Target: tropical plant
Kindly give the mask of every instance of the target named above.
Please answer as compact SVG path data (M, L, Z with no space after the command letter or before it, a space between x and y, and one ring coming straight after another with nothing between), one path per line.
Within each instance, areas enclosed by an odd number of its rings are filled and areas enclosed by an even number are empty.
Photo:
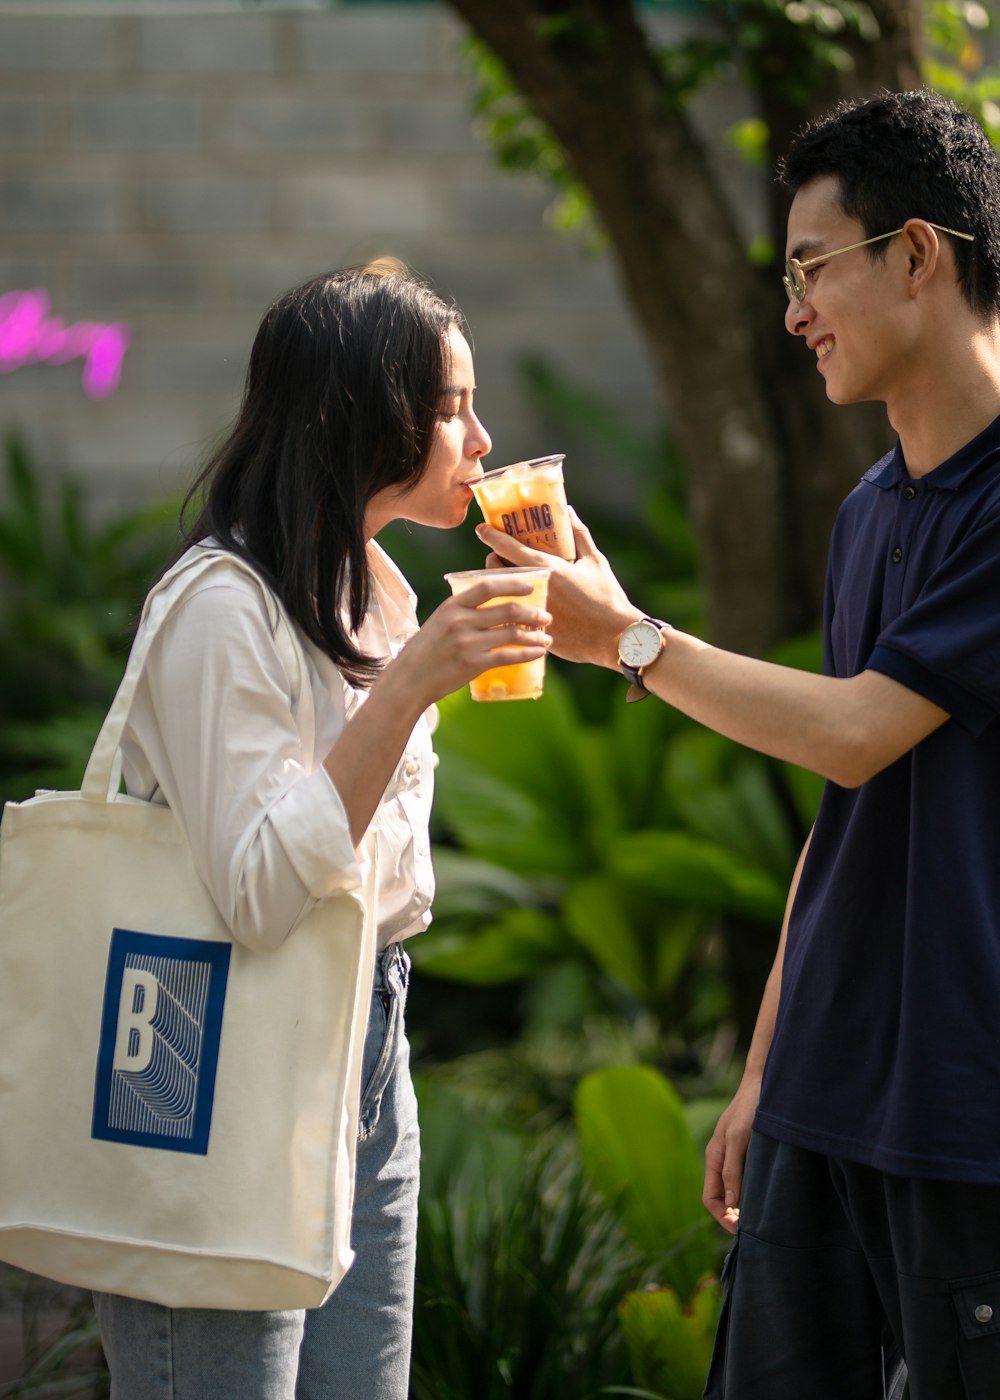
M716 1277L721 1259L721 1233L700 1206L701 1157L684 1108L666 1079L644 1066L601 1070L580 1080L573 1093L574 1134L564 1125L528 1134L490 1103L476 1102L426 1074L418 1079L423 1145L412 1400L464 1400L468 1396L588 1400L599 1395L636 1395L636 1384L657 1400L697 1400L704 1382L718 1310Z
M163 502L123 514L103 523L92 523L81 483L67 478L48 484L20 435L8 434L4 442L4 505L0 513L0 669L5 680L0 694L0 796L19 800L39 787L76 787L93 741L121 673L144 592L177 544L177 504Z
M585 1172L632 1242L652 1261L652 1280L645 1288L629 1291L616 1308L635 1383L662 1400L700 1400L710 1360L719 1307L717 1278L720 1250L720 1233L701 1205L702 1160L679 1099L665 1078L645 1066L606 1069L582 1079L574 1097L574 1113Z
M534 1138L474 1110L460 1097L424 1079L419 1084L424 1149L418 1239L417 1290L411 1400L496 1400L513 1395L529 1400L585 1400L611 1381L628 1382L629 1369L615 1311L620 1298L643 1280L641 1257L627 1242L617 1222L585 1182L574 1143L565 1131Z
M772 952L792 868L812 817L816 789L806 778L719 739L659 703L625 706L619 690L604 723L583 720L560 670L550 663L544 698L531 705L475 705L464 691L444 701L436 742L440 757L436 812L440 833L453 847L439 845L436 864L439 881L435 924L413 949L418 968L434 976L478 986L510 984L570 964L586 973L596 1006L633 1020L642 1011L653 1012L671 1042L673 1057L687 1063L690 1045L714 1034L720 1021L735 1014L748 1034L761 984L758 980L745 1007L740 1004L740 979L729 979L719 932L724 918L761 931L760 944Z

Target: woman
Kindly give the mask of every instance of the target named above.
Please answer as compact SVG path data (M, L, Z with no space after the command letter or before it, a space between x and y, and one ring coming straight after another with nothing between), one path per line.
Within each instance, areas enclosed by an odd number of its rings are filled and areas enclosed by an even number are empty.
M195 486L201 508L179 567L207 542L249 562L283 604L305 649L321 765L310 773L292 691L259 586L224 557L168 617L150 652L122 747L128 791L170 805L186 833L202 876L237 940L261 950L279 945L311 902L357 883L357 850L370 832L378 853L378 947L363 1075L352 1242L356 1257L344 1280L321 1310L268 1313L175 1309L108 1294L95 1299L115 1400L406 1400L414 1274L419 1141L402 1014L410 966L402 942L426 926L434 887L428 840L434 703L491 665L530 661L546 651L548 615L519 601L476 610L489 597L528 591L500 575L444 602L418 631L413 594L373 537L393 519L447 528L463 523L490 439L475 413L472 357L458 313L392 260L310 280L269 307L255 339L239 416Z

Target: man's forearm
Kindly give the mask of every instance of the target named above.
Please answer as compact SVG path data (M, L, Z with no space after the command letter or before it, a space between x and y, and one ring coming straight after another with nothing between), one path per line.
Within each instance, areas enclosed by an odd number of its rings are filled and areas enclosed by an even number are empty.
M671 631L661 656L643 673L644 684L653 693L706 726L750 748L808 769L845 787L858 786L914 746L948 718L945 711L882 674L870 670L845 679L807 672L724 651L683 633Z
M858 786L912 748L948 718L947 712L895 681L871 670L846 679L818 675L723 651L685 633L670 631L659 657L642 672L645 686L654 694L706 726L750 748L809 769L845 787ZM579 557L574 563L539 554L486 525L477 526L477 535L507 563L550 566L549 597L555 654L570 660L617 668L619 640L624 629L644 615L625 593L585 526L576 520L573 531Z

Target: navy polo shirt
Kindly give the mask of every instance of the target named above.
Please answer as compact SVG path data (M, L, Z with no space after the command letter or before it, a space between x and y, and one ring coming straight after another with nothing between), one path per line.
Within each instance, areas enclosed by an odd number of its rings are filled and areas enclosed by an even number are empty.
M841 508L832 537L825 604L825 671L846 678L866 669L878 670L947 710L950 720L896 762L854 791L827 782L789 924L778 1015L755 1126L770 1137L902 1175L1000 1184L1000 703L1000 419L924 478L910 479L899 445L868 472Z

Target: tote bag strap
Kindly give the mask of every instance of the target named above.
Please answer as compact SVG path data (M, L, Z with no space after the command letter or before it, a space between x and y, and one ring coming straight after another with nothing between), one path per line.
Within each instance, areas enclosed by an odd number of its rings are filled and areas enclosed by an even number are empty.
M301 692L305 692L303 657L295 632L280 603L262 577L247 563L227 550L205 548L203 554L169 572L148 594L123 678L96 740L81 783L80 794L84 800L102 803L112 801L118 792L121 776L121 740L132 706L145 661L154 640L169 615L203 577L223 561L252 578L262 590L274 632L276 644L283 653L283 661ZM151 606L157 598L164 601L154 618L150 618Z

